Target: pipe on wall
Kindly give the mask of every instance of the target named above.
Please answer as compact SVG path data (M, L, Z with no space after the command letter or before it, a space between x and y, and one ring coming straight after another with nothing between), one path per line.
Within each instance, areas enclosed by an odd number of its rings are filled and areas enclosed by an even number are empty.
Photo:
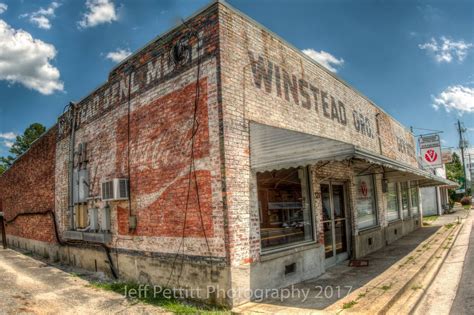
M71 117L70 118L70 126L71 130L70 134L69 153L69 181L68 185L69 195L69 204L70 224L70 228L72 231L75 227L74 208L74 171L75 137L75 123L76 125L75 105L72 101L69 104L69 109Z

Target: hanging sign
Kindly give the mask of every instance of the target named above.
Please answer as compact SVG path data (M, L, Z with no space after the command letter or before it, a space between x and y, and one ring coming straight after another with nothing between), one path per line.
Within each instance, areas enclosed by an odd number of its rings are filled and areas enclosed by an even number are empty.
M451 163L453 161L452 158L452 154L451 150L448 149L448 151L443 151L442 154L442 163L445 164Z
M434 135L419 136L419 143L421 158L424 168L438 168L443 166L442 158L441 145L439 135L436 134Z

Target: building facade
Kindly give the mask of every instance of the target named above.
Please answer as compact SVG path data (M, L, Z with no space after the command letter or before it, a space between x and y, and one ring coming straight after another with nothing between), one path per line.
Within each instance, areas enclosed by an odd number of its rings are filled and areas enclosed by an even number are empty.
M121 278L166 286L202 290L200 298L216 303L232 306L249 301L251 290L281 287L321 275L330 266L351 258L361 258L421 226L420 187L441 185L447 182L418 168L414 137L406 128L342 80L260 25L224 2L217 0L180 25L154 40L112 70L106 83L78 102L71 104L53 127L0 178L0 203L6 222L7 238L10 245L28 249L50 258L93 270L101 270Z

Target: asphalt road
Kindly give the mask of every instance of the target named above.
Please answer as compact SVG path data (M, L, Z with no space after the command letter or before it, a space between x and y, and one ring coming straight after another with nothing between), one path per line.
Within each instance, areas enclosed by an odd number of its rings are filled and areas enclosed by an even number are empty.
M474 230L474 224L471 228L471 232L469 240L469 244L465 259L460 283L459 284L457 293L451 309L450 313L454 315L463 314L472 314L474 311Z

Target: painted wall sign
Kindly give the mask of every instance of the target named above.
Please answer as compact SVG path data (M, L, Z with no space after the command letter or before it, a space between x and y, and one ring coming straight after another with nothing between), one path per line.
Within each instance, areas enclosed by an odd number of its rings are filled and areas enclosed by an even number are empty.
M422 163L425 168L435 168L442 167L443 163L442 160L442 156L440 140L439 135L434 135L420 136L419 141L420 152Z
M299 105L303 110L314 111L326 119L331 120L343 126L351 125L353 129L365 136L371 138L375 137L373 120L365 115L361 112L355 109L349 112L346 105L334 95L329 94L324 88L288 72L285 68L276 64L260 55L258 55L249 50L248 55L251 66L254 86L264 91L269 94L275 94L279 97L287 101Z
M79 129L83 124L88 122L103 113L121 103L126 102L129 98L169 79L177 74L178 70L184 70L190 67L197 61L198 57L203 55L206 51L204 45L204 31L198 33L199 43L197 40L191 41L189 37L185 37L185 48L187 51L183 54L186 58L178 63L173 59L174 45L163 46L157 51L153 53L153 58L138 67L131 68L105 84L79 103L76 115L76 125ZM60 135L64 134L69 127L67 118L63 114L58 121L58 131Z

